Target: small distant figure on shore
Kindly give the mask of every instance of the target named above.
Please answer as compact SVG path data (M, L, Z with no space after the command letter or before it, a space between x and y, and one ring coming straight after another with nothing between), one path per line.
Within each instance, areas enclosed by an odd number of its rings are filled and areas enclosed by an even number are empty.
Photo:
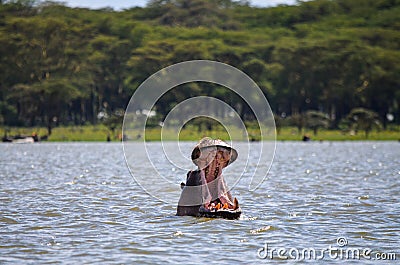
M310 136L306 135L303 135L302 141L307 142L311 140Z
M111 141L111 137L109 133L107 135L106 141L109 142Z
M31 136L34 140L34 142L38 142L39 141L39 137L37 133L35 132L33 132Z

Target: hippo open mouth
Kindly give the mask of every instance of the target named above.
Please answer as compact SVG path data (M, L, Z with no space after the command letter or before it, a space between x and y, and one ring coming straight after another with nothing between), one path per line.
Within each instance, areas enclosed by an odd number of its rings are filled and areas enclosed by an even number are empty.
M237 151L221 140L213 140L209 138L203 138L200 142L194 149L192 153L192 160L197 165L198 169L194 171L190 171L187 175L186 184L182 184L183 190L178 204L177 215L207 216L214 217L213 215L223 217L229 212L240 213L239 203L237 199L233 198L228 188L222 175L222 170L231 163L237 159Z

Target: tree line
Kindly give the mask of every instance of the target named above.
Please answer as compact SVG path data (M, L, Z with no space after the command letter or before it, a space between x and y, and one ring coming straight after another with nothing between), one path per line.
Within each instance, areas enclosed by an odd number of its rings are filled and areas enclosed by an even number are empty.
M7 126L47 126L50 134L52 127L59 125L79 125L105 122L113 128L117 126L130 98L140 84L152 74L169 65L188 60L203 59L214 60L232 65L248 74L260 87L270 103L278 124L289 124L300 127L314 123L314 127L345 128L354 118L353 112L362 111L356 118L371 112L375 121L385 127L391 123L400 124L400 0L328 0L300 1L294 6L283 5L267 8L251 7L247 1L215 0L150 0L146 7L135 7L117 12L109 8L94 10L83 8L71 8L56 2L40 2L32 0L4 1L0 2L0 124ZM251 121L253 117L250 108L236 95L225 88L206 83L191 83L173 89L158 101L155 108L158 120L162 121L166 114L182 100L199 95L209 95L223 100L235 108L243 119Z

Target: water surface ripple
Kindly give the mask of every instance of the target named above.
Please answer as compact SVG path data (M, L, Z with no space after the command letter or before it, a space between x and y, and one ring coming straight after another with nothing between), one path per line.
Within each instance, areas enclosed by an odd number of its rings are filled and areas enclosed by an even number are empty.
M125 163L121 144L111 143L45 143L26 145L0 144L0 264L66 263L105 264L205 264L240 264L285 263L286 260L279 257L260 259L256 252L267 243L270 248L323 249L330 246L337 247L337 238L342 237L347 240L346 248L370 249L375 253L396 253L399 260L400 230L400 143L394 142L282 142L277 145L275 160L264 184L256 191L248 192L246 174L232 191L241 203L244 218L237 220L175 217L175 205L168 205L154 199L143 191L130 175ZM161 159L157 167L179 183L185 179L185 173L171 167L167 161ZM240 174L245 161L239 154L238 162L232 164L226 174ZM326 256L318 262L341 264L343 259ZM257 164L257 154L251 154L249 164ZM148 173L148 180L160 185L155 176ZM377 261L361 259L351 261L363 264ZM178 200L179 194L173 189L165 189ZM161 150L160 143L152 143L151 148ZM188 151L194 143L184 143ZM144 155L138 154L139 166ZM381 264L394 263L396 261L386 261ZM143 169L140 174L145 174L149 170Z

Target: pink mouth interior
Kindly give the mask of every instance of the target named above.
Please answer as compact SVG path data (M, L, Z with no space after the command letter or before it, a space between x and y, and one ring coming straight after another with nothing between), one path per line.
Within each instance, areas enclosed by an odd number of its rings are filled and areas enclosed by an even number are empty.
M209 154L207 157L208 158L215 153L215 155L211 162L208 162L206 167L202 169L203 170L210 194L212 194L212 199L204 204L205 207L210 210L229 209L234 209L235 207L232 197L223 179L222 174L222 170L228 165L231 155L229 150L225 148L218 147L216 151Z

